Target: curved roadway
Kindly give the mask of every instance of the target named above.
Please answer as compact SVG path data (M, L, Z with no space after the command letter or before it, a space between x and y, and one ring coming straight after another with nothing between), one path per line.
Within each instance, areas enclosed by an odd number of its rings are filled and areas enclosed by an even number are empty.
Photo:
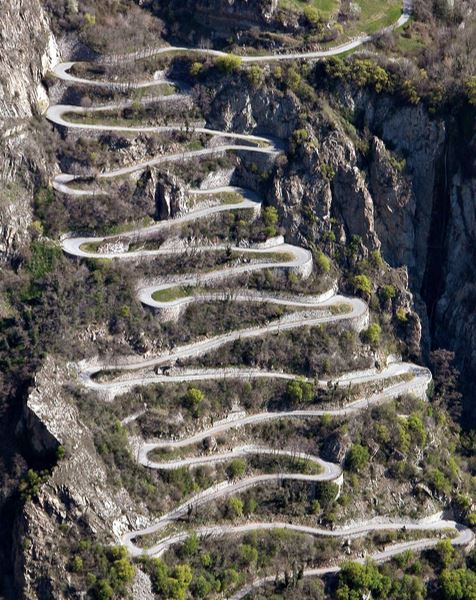
M334 481L342 484L342 471L339 465L326 462L316 456L254 445L236 447L226 452L162 461L151 460L148 455L153 449L186 447L230 429L278 418L310 418L327 414L335 416L351 414L410 391L423 393L432 377L427 369L407 363L395 363L380 372L374 370L346 374L334 381L338 385L377 381L405 373L412 375L411 381L400 381L369 397L332 410L314 409L260 413L223 421L206 430L183 439L150 441L139 446L137 458L141 464L154 469L171 469L223 462L241 456L264 454L283 455L310 461L323 469L317 474L287 473L261 474L235 481L222 482L194 496L146 528L126 534L122 540L134 557L143 554L158 556L174 544L183 541L191 532L185 532L167 537L151 548L141 549L133 542L136 538L156 533L204 504L227 495L240 492L259 484L286 479L306 481ZM293 313L267 325L230 332L174 349L161 355L137 361L133 359L120 364L85 364L80 367L80 378L87 387L116 395L135 385L228 378L271 377L292 380L297 375L253 369L190 369L170 374L140 375L109 382L96 382L93 376L104 370L132 371L173 364L178 360L196 357L217 349L230 342L306 326L345 321L360 331L368 321L368 307L362 300L337 295L333 289L318 297L285 297L275 294L238 293L233 298L238 301L262 301L286 305L310 311ZM84 249L85 245L123 238L130 242L149 238L159 231L198 218L208 218L224 211L259 207L259 200L255 194L229 187L216 189L215 193L238 191L244 196L242 202L197 208L169 223L161 223L122 235L97 238L67 237L62 241L64 252L82 258L138 258L171 253L175 250L139 250L132 252L97 252ZM261 529L284 528L313 535L355 536L378 530L401 528L427 530L457 529L458 533L452 544L473 544L473 532L439 515L434 520L390 522L370 521L332 531L287 523L253 523L237 526L220 525L196 528L196 533L201 536L219 536ZM219 131L198 127L194 132L243 142L174 155L157 157L148 161L99 174L100 179L118 177L164 162L228 151L249 151L277 155L282 149L280 142L270 138ZM267 252L289 254L289 260L242 265L205 274L201 277L208 284L216 279L256 269L271 268L296 268L306 277L312 268L312 256L308 250L279 241L269 248L236 248L243 253L251 252L261 254L265 259ZM83 113L121 107L119 103L91 109L61 105L50 107L46 116L60 127L106 131L158 132L191 131L184 127L128 127L68 122L63 116L67 113ZM195 275L172 276L168 281L142 287L138 291L140 301L157 309L216 298L216 292L202 292L166 303L152 299L153 292L179 286L197 286L200 278ZM298 53L269 56L244 56L242 62L266 62L299 58L315 59L346 52L369 40L368 35L340 47L321 52ZM435 538L396 544L383 552L372 555L375 560L384 560L407 549L423 549L437 544ZM75 175L62 174L55 178L54 186L59 192L80 196L106 192L99 190L79 190L69 185L77 179ZM74 63L63 63L55 68L55 74L66 82L118 87L117 83L92 81L73 76L68 72ZM257 587L274 580L274 576L256 580L235 594L231 600L239 600ZM339 570L338 565L319 569L307 569L303 574L318 576ZM337 304L348 304L349 312L332 314L331 307ZM157 79L153 81L134 83L128 87L148 87L166 81ZM172 50L191 51L184 48L157 49L155 55ZM394 26L400 26L409 18L405 13ZM197 50L218 56L224 56L222 52ZM190 193L205 194L211 190L197 190ZM225 248L204 246L205 250Z

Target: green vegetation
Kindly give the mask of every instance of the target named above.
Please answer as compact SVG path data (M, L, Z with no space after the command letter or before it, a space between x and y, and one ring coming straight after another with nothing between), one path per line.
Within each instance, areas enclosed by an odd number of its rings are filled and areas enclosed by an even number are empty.
M173 569L169 569L160 559L153 559L151 562L154 591L163 597L173 600L185 600L191 582L193 577L192 570L188 564L178 564Z
M272 237L276 236L278 231L277 229L278 219L279 219L278 212L276 208L272 206L267 206L262 209L262 216L265 226L265 232L267 237Z
M317 255L316 260L316 264L320 271L324 273L329 273L331 269L331 265L332 265L330 258L323 253L324 252L319 252Z
M190 297L194 292L193 288L187 287L171 287L167 288L153 292L152 299L158 302L169 302L183 298Z
M279 0L279 5L281 8L304 13L308 19L311 17L311 23L314 24L314 20L328 19L338 11L338 2L334 0Z
M41 472L37 472L33 469L29 469L23 479L20 481L18 489L21 496L24 501L30 500L36 496L37 496L43 483L47 480L51 473L47 470L42 470Z
M366 330L362 332L362 339L367 343L373 346L377 346L380 342L382 330L380 325L377 323L372 323Z
M222 71L227 74L232 74L237 72L240 70L242 63L241 57L231 54L227 55L216 59L216 64L218 68Z
M381 574L377 567L370 563L363 564L349 562L343 565L339 577L339 585L336 594L336 600L353 600L369 594L373 597L380 598L386 598L391 588L391 579Z
M194 417L198 417L200 409L205 398L204 393L199 389L191 387L187 392L185 399L185 406L190 410Z
M346 459L346 465L348 469L357 473L361 472L367 465L369 461L369 451L367 447L359 444L353 444L347 454Z
M310 382L303 379L296 379L288 382L286 391L289 402L293 405L298 405L302 403L308 404L314 401L315 395L314 385Z
M369 297L372 293L373 289L371 281L367 275L361 274L362 275L357 275L353 277L352 283L354 288L356 292L360 293L364 297Z
M127 549L119 546L112 546L106 547L99 544L94 544L87 540L82 540L77 544L69 565L70 572L83 581L91 597L97 600L111 600L118 597L123 597L129 592L135 573L135 569L128 557Z

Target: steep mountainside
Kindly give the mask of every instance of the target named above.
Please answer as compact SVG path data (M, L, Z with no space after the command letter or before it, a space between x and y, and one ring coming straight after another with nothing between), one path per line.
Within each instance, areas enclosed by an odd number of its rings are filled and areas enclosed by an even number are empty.
M472 3L450 4L381 2L302 2L298 0L120 0L4 0L0 10L0 450L0 600L240 600L244 598L472 600L476 587L474 475L476 441L470 427L476 420L476 78L468 66L459 70L449 55L472 30ZM428 23L449 40L433 49ZM197 48L165 47L173 41Z

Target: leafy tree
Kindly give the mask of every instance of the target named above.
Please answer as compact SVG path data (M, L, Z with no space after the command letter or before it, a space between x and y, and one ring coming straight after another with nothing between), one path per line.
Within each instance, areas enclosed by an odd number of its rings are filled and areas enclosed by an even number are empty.
M400 578L392 580L391 598L397 600L425 600L426 596L426 588L425 584L420 577L405 574Z
M80 555L75 555L72 561L71 568L71 569L74 573L78 573L82 571L84 566L84 562Z
M188 389L185 398L185 405L187 406L194 416L198 416L201 405L205 398L204 394L201 390L192 387Z
M190 557L196 555L198 551L199 545L199 539L196 533L194 531L185 541L183 545L183 551L184 555Z
M318 10L315 6L309 5L304 7L304 14L308 22L312 27L316 27L320 24L321 20L320 14Z
M437 492L442 494L449 495L451 490L451 486L450 483L443 473L438 469L435 468L430 471L429 478L430 483Z
M212 590L212 584L208 581L204 575L199 575L194 585L196 595L200 598L205 598L210 597Z
M235 587L238 583L240 579L239 574L235 568L229 568L224 571L222 579L222 587L224 591L231 588Z
M401 323L404 323L408 321L408 316L407 312L403 307L399 307L396 311L396 316L397 320Z
M367 465L369 461L369 452L368 448L359 444L353 444L349 450L346 457L346 465L348 469L354 472L358 473L362 471Z
M316 515L320 513L321 511L321 506L319 501L317 500L313 500L311 504L311 509L312 513Z
M328 509L336 499L339 489L338 485L332 482L317 482L316 485L316 496L321 506L324 510Z
M190 67L189 72L191 77L196 78L199 76L203 69L203 64L200 62L193 62Z
M409 416L406 424L410 433L412 440L416 445L420 447L424 447L426 442L426 431L422 421L420 417L415 414Z
M471 105L476 106L476 76L473 76L468 78L465 82L465 90L468 100Z
M451 570L445 569L441 574L439 579L442 595L445 600L474 600L476 597L476 573L468 569L463 568Z
M245 500L244 507L244 513L247 517L248 516L252 514L256 511L257 505L257 501L252 496L248 496Z
M299 89L302 82L302 78L300 74L294 66L290 66L286 71L284 81L285 85L289 88L296 93Z
M381 574L376 566L372 563L361 564L353 562L343 564L339 578L339 583L336 595L336 600L356 600L361 598L370 594L372 598L386 598L391 588L391 582L390 578Z
M287 383L286 393L287 391L287 396L289 400L292 404L298 404L302 402L303 397L303 393L298 381L296 380L292 380Z
M263 70L257 65L252 65L247 72L248 78L253 87L258 88L262 84L263 80Z
M312 402L315 398L315 394L314 387L312 383L302 378L292 380L287 383L286 392L288 400L293 404L308 403Z
M128 583L132 581L134 577L135 573L134 567L131 563L128 558L121 558L113 562L113 568L116 575L120 582L124 583Z
M114 591L110 583L107 579L102 579L97 582L94 591L95 597L99 600L111 600L114 595Z
M444 349L438 349L430 353L430 360L433 373L434 391L433 402L444 405L448 410L453 418L456 419L460 416L462 395L459 391L459 372L453 365L455 357L454 353Z
M438 542L436 548L436 552L438 556L442 566L445 569L449 567L454 560L455 556L455 550L450 540L446 539Z

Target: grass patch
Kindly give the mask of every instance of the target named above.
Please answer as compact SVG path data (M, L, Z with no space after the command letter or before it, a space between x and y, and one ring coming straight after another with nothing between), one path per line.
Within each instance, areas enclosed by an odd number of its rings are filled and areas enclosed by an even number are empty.
M352 312L352 306L349 304L344 303L340 303L340 304L331 305L329 308L331 315L347 314Z
M339 5L339 1L335 0L279 0L279 7L283 9L290 10L294 12L303 12L306 7L312 7L318 10L320 14L324 19L328 19L337 12Z
M182 298L189 297L193 295L193 291L191 287L173 287L155 291L152 295L152 299L159 302L170 302Z

